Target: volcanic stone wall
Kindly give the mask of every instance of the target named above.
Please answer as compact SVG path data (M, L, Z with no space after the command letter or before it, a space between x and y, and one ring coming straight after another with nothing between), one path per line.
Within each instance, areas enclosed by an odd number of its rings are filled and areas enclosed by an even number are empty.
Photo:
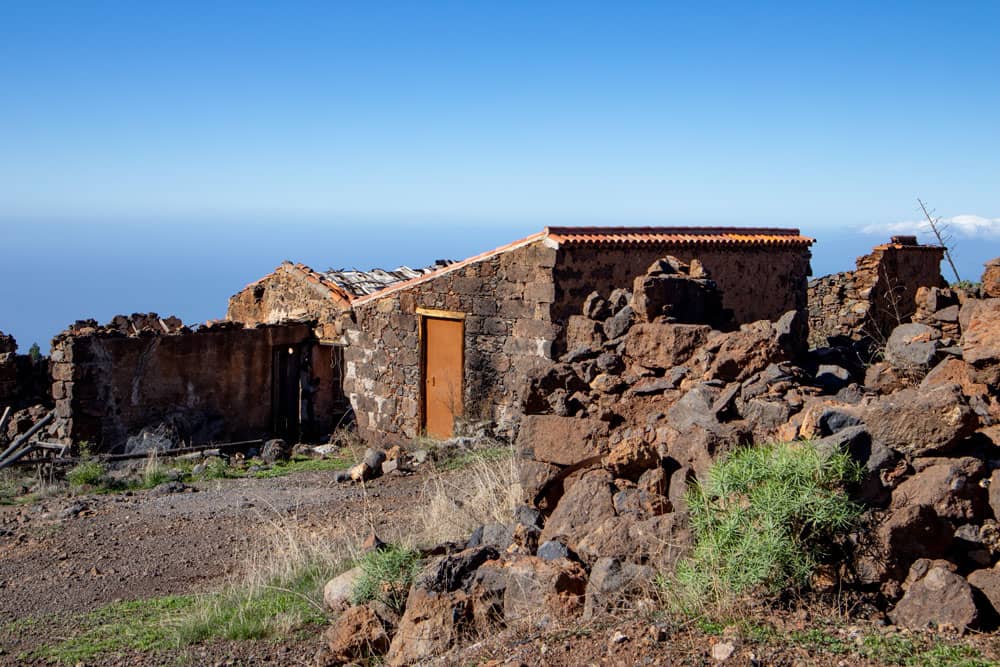
M348 307L333 298L329 289L311 272L307 272L286 261L272 273L251 284L230 298L226 318L230 321L240 322L248 326L294 321L314 320L319 323L320 338L331 339L341 335L335 326L339 321L339 314Z
M526 373L551 359L552 344L557 330L551 320L551 307L556 293L551 279L557 251L538 242L456 267L431 278L390 290L382 297L354 303L354 322L345 332L349 344L345 349L345 389L355 409L359 432L367 439L379 442L419 436L421 425L421 346L418 308L459 312L465 315L465 357L463 400L466 420L493 420L501 433L513 428L519 416L520 398Z
M553 311L553 320L564 323L570 316L579 314L580 306L590 292L596 290L605 298L616 286L631 286L634 279L643 274L652 262L669 254L685 262L698 259L722 291L724 307L733 311L736 323L747 323L760 320L776 320L788 310L805 310L807 306L807 285L811 254L807 246L721 246L675 244L629 247L571 246L560 248L554 273L556 306Z
M942 247L916 245L915 240L908 239L913 242L884 244L875 247L870 254L859 257L856 261L856 270L829 275L810 281L808 290L810 335L810 345L816 347L872 340L885 341L893 328L899 324L910 321L916 309L916 295L920 288L947 287L940 271L940 265L944 252Z
M52 387L58 421L57 435L63 442L89 442L95 452L119 452L129 436L147 427L168 421L196 445L212 440L220 442L263 437L272 431L272 377L273 351L312 340L312 328L308 323L244 328L236 326L207 327L194 332L159 334L146 332L135 336L99 332L86 335L63 334L54 341L51 359Z

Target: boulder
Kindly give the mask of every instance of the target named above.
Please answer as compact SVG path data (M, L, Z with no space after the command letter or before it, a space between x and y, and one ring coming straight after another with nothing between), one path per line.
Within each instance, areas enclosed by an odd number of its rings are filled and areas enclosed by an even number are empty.
M615 315L605 321L603 325L603 330L604 334L608 340L614 340L625 334L632 325L634 317L634 313L631 306L626 305L616 312Z
M469 595L463 591L435 592L415 585L410 591L404 613L385 657L386 664L396 666L419 664L448 650L471 632L473 628L473 611Z
M597 292L593 291L588 295L584 301L582 312L583 316L591 320L603 321L613 314L610 303Z
M579 563L564 558L547 560L539 557L524 556L505 563L505 590L503 598L504 619L508 624L525 623L535 626L545 626L557 619L564 619L574 616L582 610L587 582L587 573Z
M950 384L926 389L905 389L879 399L868 406L864 414L864 420L874 443L911 455L946 451L977 430L979 418L968 404L958 385Z
M1000 298L1000 257L998 257L986 262L984 271L981 279L981 288L983 296L989 298Z
M606 444L609 428L607 423L598 419L570 417L554 415L526 415L522 420L517 440L517 449L523 453L533 452L533 457L536 461L563 466L571 466L586 460L598 458L606 451Z
M988 384L996 384L1000 378L1000 297L977 301L969 300L963 308L963 314L968 310L967 324L963 325L961 345L964 360L974 366L979 373L980 382Z
M265 442L261 450L261 459L267 464L272 464L282 461L286 461L290 458L292 447L281 439L272 439Z
M878 545L878 554L874 556L874 566L883 573L868 579L878 581L885 576L901 578L912 563L921 558L940 558L947 554L953 542L953 528L947 520L939 516L932 507L927 505L910 504L889 512L878 526L875 534Z
M382 465L386 460L386 454L382 449L367 448L364 454L363 461L366 466L372 471L376 471L380 474L382 469Z
M712 328L706 325L691 324L638 323L631 330L625 345L625 356L633 363L645 368L666 370L684 364L698 349L706 343Z
M959 575L940 565L934 565L923 576L910 585L904 596L889 613L889 617L894 624L913 630L934 629L952 629L959 632L963 632L976 625L979 615L969 583Z
M765 320L742 325L739 330L717 336L711 341L715 351L714 356L705 374L705 379L717 379L725 382L742 381L763 370L771 364L792 359L795 354L795 347L799 345L798 335L790 322L783 322L783 327ZM792 322L798 322L797 316L788 319Z
M588 390L588 383L579 376L573 366L567 363L559 363L548 366L541 366L530 371L527 383L527 387L523 401L524 414L545 414L551 411L550 396L557 391L563 391L567 395L571 395L575 392Z
M517 462L518 480L522 495L520 499L525 504L537 506L541 509L550 509L542 506L548 501L553 502L558 498L543 498L542 494L547 490L556 491L551 488L551 484L559 474L560 469L553 465L521 457Z
M361 567L355 567L342 573L328 582L324 587L324 603L327 609L337 612L350 606L354 586L363 574Z
M721 327L726 325L729 319L723 311L721 294L713 280L701 278L696 279L680 274L641 275L635 279L632 301L632 307L639 322L650 322L662 317L667 318L671 321L683 323L706 323Z
M979 483L986 471L982 460L970 457L952 459L932 459L925 468L917 459L913 464L917 472L896 487L892 494L892 506L898 508L908 505L925 505L933 508L938 516L960 523L970 522L979 523L984 517L987 504L986 491Z
M620 607L625 603L626 598L633 598L638 594L651 589L656 572L649 566L626 562L616 558L603 557L597 560L592 569L586 587L586 597L584 606L583 619L590 620L596 614Z
M924 373L932 367L939 357L939 353L941 334L938 330L926 325L917 323L906 323L898 326L892 331L888 339L885 350L885 360L896 369L906 373Z
M349 608L338 616L324 635L332 661L336 664L341 664L370 660L383 655L389 650L390 642L389 635L396 621L394 614L383 605L367 604Z
M587 471L563 496L546 522L540 538L540 542L557 539L576 552L580 541L593 531L601 522L614 515L611 474L602 469Z
M606 340L603 327L601 323L583 316L575 315L568 319L566 330L566 345L568 350L586 349L587 350L597 348Z
M623 440L614 446L611 450L602 460L602 465L616 478L623 478L635 481L646 471L659 466L660 460L656 446L642 439L640 433Z
M887 395L911 385L911 378L904 376L900 371L883 361L871 365L865 370L864 386L871 391Z
M988 601L991 608L990 612L994 615L1000 614L1000 570L997 565L993 567L974 571L968 575L967 579L969 584L982 594L984 598Z
M975 368L963 359L948 358L943 360L929 372L919 385L921 389L930 389L937 386L949 384L957 384L964 395L970 398L987 398L990 389L985 384L978 382Z

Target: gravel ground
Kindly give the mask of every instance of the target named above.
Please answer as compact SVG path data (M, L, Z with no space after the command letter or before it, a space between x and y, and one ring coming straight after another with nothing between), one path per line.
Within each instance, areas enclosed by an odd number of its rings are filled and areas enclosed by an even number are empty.
M382 478L366 487L334 483L333 472L305 472L272 479L223 479L194 484L190 490L167 494L149 491L49 499L32 505L0 507L0 664L19 664L13 656L70 635L80 622L79 614L116 601L209 591L220 586L238 570L260 534L269 526L294 524L299 528L327 533L344 531L361 539L373 526L380 536L390 539L410 530L423 481L419 476ZM186 649L168 661L194 664L300 664L312 656L320 644L318 636L275 642L218 642ZM164 664L165 656L129 656L96 664ZM42 619L44 623L25 623L29 619Z

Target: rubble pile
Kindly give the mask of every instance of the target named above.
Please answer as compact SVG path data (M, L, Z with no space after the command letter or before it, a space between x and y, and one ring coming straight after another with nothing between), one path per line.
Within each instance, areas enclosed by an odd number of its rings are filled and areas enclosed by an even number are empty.
M401 616L372 607L343 614L329 631L330 653L345 661L366 659L365 651L385 653L388 664L412 664L447 649L453 642L499 624L545 625L559 618L586 618L610 608L672 566L693 543L684 498L690 481L703 478L714 460L738 446L803 439L822 451L847 451L863 467L863 478L849 492L866 509L863 526L847 538L852 556L831 565L837 585L868 592L896 625L912 628L991 629L1000 618L1000 361L1000 299L984 288L984 297L938 287L920 290L914 320L895 327L886 343L883 360L867 369L858 368L850 349L830 347L807 350L805 314L792 310L775 322L763 321L732 327L716 286L701 268L669 257L657 262L627 290L591 295L570 325L568 353L532 376L524 400L525 413L517 439L524 504L511 525L484 525L465 545L441 545L413 586Z

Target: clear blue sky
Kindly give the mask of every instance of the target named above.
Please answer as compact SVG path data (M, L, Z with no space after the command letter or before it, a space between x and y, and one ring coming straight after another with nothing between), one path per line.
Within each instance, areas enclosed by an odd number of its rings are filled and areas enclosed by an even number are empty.
M794 225L821 239L814 251L816 273L843 269L894 225L917 219L915 196L925 197L943 217L961 216L956 243L964 272L976 277L982 260L1000 250L1000 2L654 3L43 2L0 2L0 221L6 246L0 269L0 329L14 332L23 346L45 341L73 319L149 309L195 321L222 316L228 296L287 257L325 267L388 265L470 255L549 224Z

